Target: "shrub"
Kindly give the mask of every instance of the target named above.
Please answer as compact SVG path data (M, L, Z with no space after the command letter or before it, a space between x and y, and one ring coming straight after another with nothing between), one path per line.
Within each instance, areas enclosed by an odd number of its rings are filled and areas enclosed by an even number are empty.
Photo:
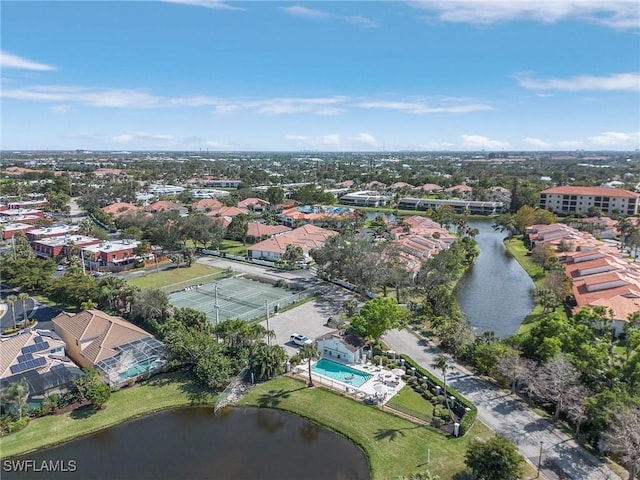
M26 427L29 422L29 417L27 416L23 416L23 418L10 422L7 428L7 432L10 433L14 433Z
M423 391L423 387L420 385L415 384L415 385L412 386L415 392L416 391L418 393L422 393Z
M423 391L423 397L428 400L432 400L434 397L433 393L432 393L427 389Z
M301 358L299 354L294 354L294 355L290 357L290 364L293 366L300 364L301 360Z

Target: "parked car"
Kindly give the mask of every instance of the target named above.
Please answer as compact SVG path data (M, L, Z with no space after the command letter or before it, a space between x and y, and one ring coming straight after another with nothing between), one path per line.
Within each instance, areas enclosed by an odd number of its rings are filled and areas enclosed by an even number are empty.
M290 337L290 341L295 344L299 346L301 346L314 343L309 338L304 335L297 333L293 333Z

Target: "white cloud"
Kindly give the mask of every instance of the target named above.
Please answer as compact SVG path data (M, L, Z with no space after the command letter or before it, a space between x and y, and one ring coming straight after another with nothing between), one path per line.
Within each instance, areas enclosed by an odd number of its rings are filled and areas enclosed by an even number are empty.
M303 135L299 135L287 134L286 136L285 134L285 139L289 141L299 142L303 142L307 141L308 137Z
M287 13L295 16L311 18L327 18L332 16L331 14L318 9L314 9L302 6L293 6L289 7L280 7L281 10Z
M488 105L475 103L454 105L433 106L429 106L425 103L421 102L382 101L381 101L365 101L356 105L361 108L370 109L376 108L381 109L397 110L405 113L416 114L445 113L468 113L478 111L493 110L494 108Z
M541 139L533 137L528 137L524 139L524 142L529 145L539 148L547 148L553 146L552 144Z
M11 68L16 69L39 71L48 71L55 70L54 66L36 62L10 53L0 49L0 68L7 69Z
M59 114L65 114L69 112L70 108L68 105L60 104L62 105L55 105L51 107L51 111L54 113Z
M297 6L284 7L280 7L281 10L291 15L299 17L318 19L334 19L357 25L364 27L375 27L379 26L379 22L376 21L362 15L344 16L336 15L332 13L317 9L296 5Z
M608 132L602 132L598 135L594 136L588 138L589 143L594 146L611 147L619 147L640 148L640 132L625 133L623 132L614 132L610 131Z
M143 131L131 131L111 137L111 141L116 143L125 148L133 149L140 148L177 149L193 150L199 147L203 147L217 149L229 149L228 145L218 142L194 136L180 137L170 134L160 134Z
M141 131L137 131L119 135L112 137L112 141L119 143L129 143L142 141L147 142L149 141L166 143L167 141L172 142L174 141L175 137L171 135L161 134L154 134L147 132Z
M275 98L271 99L252 101L246 102L243 107L256 110L259 113L273 115L303 113L314 113L323 115L340 113L343 110L335 106L346 101L346 97L338 96L333 97L303 98L291 97Z
M167 3L172 3L203 7L211 9L220 10L225 10L244 11L247 9L227 4L225 2L214 0L161 0Z
M367 133L361 133L356 136L349 139L351 142L360 145L364 145L371 146L375 147L379 145L379 143L376 138L372 135Z
M463 134L461 136L463 145L467 147L488 148L504 148L509 147L509 143L501 141L489 139L488 137L477 135L471 135Z
M535 79L530 77L528 73L521 73L516 76L521 87L529 89L544 90L577 91L640 91L640 74L636 73L622 73L605 76L582 75L566 78Z
M467 23L475 25L487 25L519 20L534 21L550 24L565 20L573 21L578 20L619 29L637 29L640 22L640 4L634 0L556 0L550 1L528 0L431 0L407 2L413 7L426 12L430 16L426 20L436 20L455 23Z
M340 135L338 134L330 134L323 137L322 138L322 144L328 146L340 146L342 143L342 139Z

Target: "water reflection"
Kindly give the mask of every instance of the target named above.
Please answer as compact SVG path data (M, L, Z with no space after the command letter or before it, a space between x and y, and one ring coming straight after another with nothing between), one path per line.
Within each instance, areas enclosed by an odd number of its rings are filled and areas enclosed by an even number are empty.
M469 221L469 227L478 229L479 233L475 238L481 253L474 265L466 274L459 284L455 293L462 310L477 333L493 330L497 336L502 338L516 333L521 323L534 306L533 294L534 288L533 282L527 273L507 251L503 243L506 233L495 231L492 227L493 223L491 219Z
M214 415L211 408L191 408L156 414L47 450L20 458L33 460L35 466L51 460L64 462L74 461L77 465L77 472L38 472L33 469L21 473L3 471L2 479L44 479L51 480L76 478L84 480L200 480L209 479L232 480L299 480L324 480L328 479L369 480L368 465L363 452L347 439L294 415L276 410L248 408L226 408L221 415Z

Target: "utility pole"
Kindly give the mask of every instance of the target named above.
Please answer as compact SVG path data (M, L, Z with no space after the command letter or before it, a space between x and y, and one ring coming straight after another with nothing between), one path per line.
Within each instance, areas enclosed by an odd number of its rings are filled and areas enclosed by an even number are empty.
M271 338L269 334L270 329L269 324L269 304L268 299L265 299L265 306L266 318L267 338L267 343L270 347L271 345Z
M218 293L218 285L219 284L215 283L215 291L214 289L215 297L215 301L214 305L215 311L215 325L217 326L219 322L219 312Z
M541 462L542 457L543 441L540 441L540 446L538 463L537 468L537 474L536 478L539 478L540 476Z

